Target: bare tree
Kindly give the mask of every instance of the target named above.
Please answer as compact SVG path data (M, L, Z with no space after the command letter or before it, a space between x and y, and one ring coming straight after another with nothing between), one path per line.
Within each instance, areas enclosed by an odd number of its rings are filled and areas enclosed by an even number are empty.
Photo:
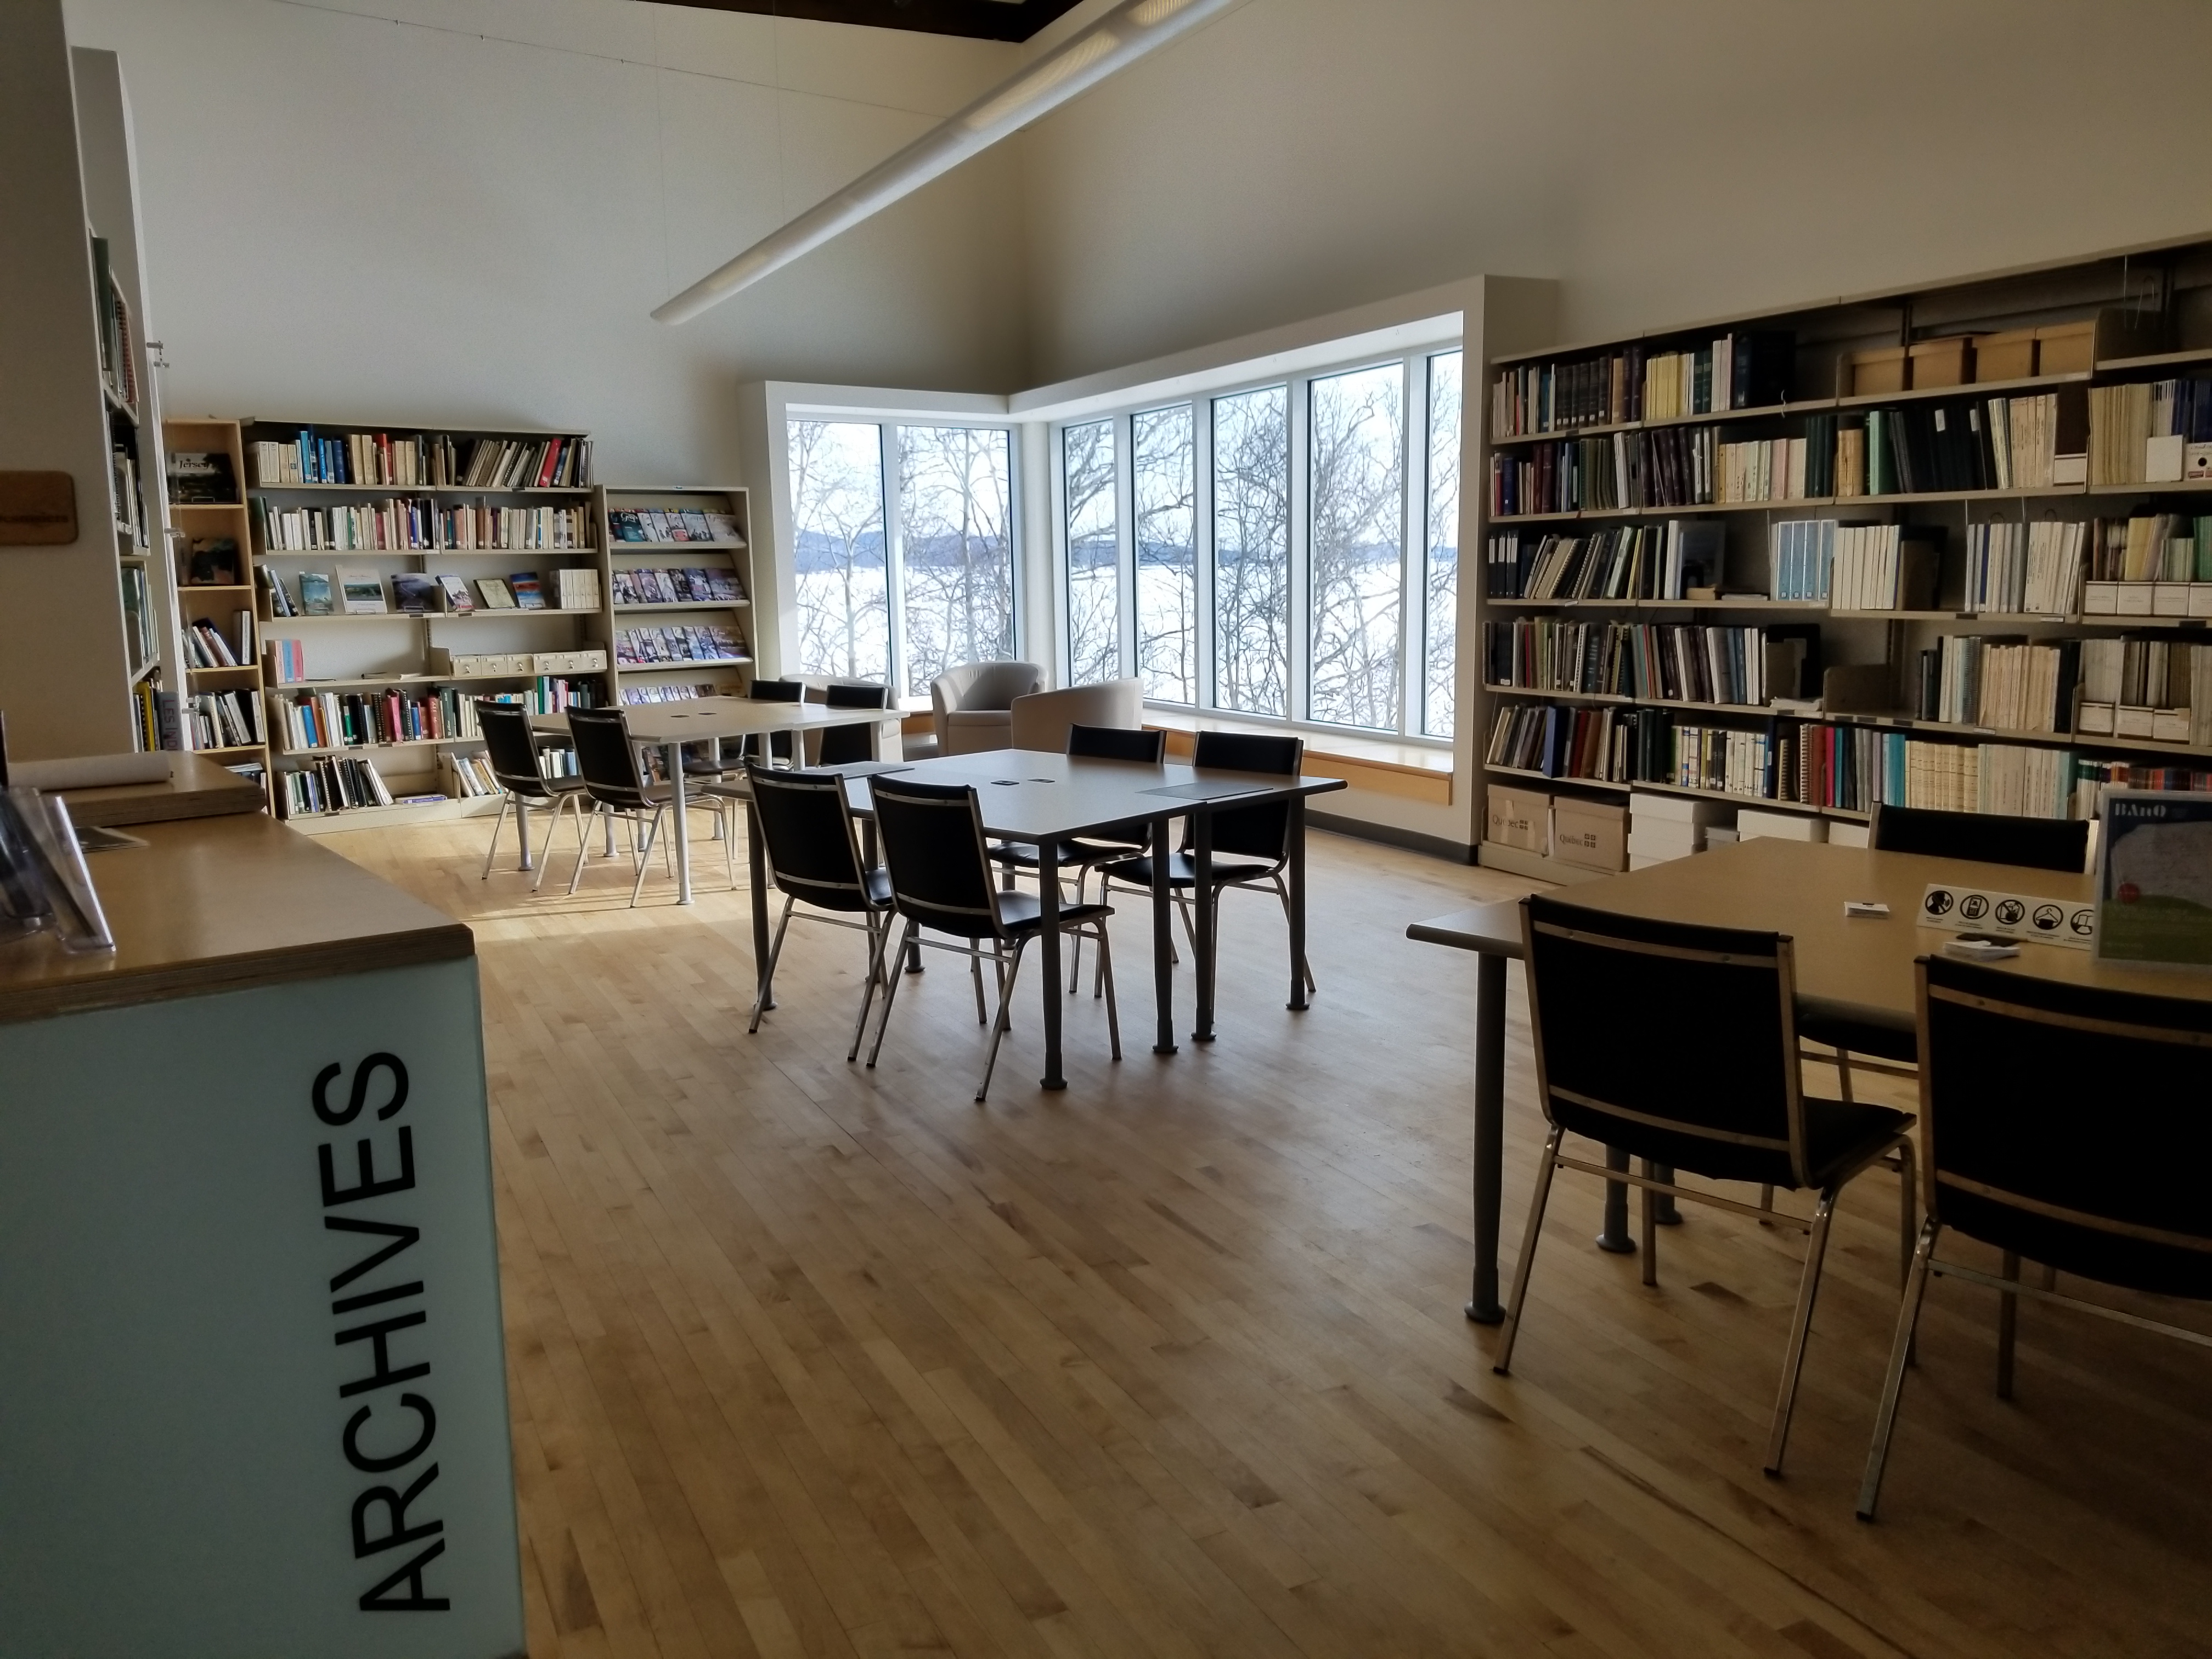
M1288 530L1289 521L1287 387L1276 386L1214 399L1214 599L1218 700L1222 706L1243 712L1281 715L1287 713Z
M1120 669L1119 563L1115 532L1114 422L1109 421L1070 426L1063 429L1063 472L1066 517L1067 629L1070 684L1092 684L1116 678Z
M800 672L876 680L887 676L889 658L888 580L884 554L879 428L867 424L793 421L787 428L793 514Z
M1395 730L1399 720L1404 501L1402 369L1395 364L1311 381L1309 461L1310 599L1309 701L1315 720Z
M1437 354L1429 359L1429 459L1425 521L1427 553L1425 587L1425 692L1422 728L1429 736L1449 738L1455 731L1456 609L1458 586L1462 384L1462 355L1457 351Z
M1013 612L1009 434L1001 428L906 427L900 428L901 569L906 690L924 692L936 677L961 661L1001 659L1012 655Z
M1194 427L1194 406L1185 404L1133 415L1132 421L1132 471L1139 667L1147 696L1183 703L1197 702L1197 623Z

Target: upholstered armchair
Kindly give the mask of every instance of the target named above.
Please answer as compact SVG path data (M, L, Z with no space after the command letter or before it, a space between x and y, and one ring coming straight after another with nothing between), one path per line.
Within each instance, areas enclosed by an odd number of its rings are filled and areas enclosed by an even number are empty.
M1135 729L1142 726L1142 681L1128 678L1032 694L1012 700L1009 747L1060 754L1066 750L1069 729L1072 725Z
M939 756L1004 749L1011 746L1012 706L1015 699L1042 690L1043 672L1036 664L1000 661L963 664L951 668L933 681L930 691Z

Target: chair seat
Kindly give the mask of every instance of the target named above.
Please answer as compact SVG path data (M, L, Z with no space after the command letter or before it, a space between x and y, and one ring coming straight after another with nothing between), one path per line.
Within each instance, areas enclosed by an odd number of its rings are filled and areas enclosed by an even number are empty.
M1697 1134L1627 1121L1554 1097L1554 1118L1572 1133L1603 1142L1634 1157L1712 1179L1761 1182L1790 1191L1798 1188L1788 1152L1715 1140ZM1804 1100L1808 1183L1816 1189L1831 1187L1877 1154L1913 1121L1911 1115L1884 1107L1807 1097Z
M519 786L499 780L510 792L526 799L557 799L562 796L580 793L586 787L583 779L574 776L538 777L534 790L526 781Z
M1826 1016L1809 1011L1801 1013L1796 1023L1798 1036L1854 1053L1887 1059L1911 1065L1918 1063L1917 1033L1911 1029L1901 1029L1839 1016Z
M1003 927L1009 935L1018 939L1035 935L1042 932L1041 902L1036 896L1016 892L999 895L999 908ZM1111 908L1102 903L1062 906L1058 915L1062 929L1114 914Z
M1061 842L1057 846L1056 862L1062 866L1103 863L1127 857L1131 849L1129 844L1097 842L1078 838ZM1039 862L1036 847L1025 843L1006 843L993 848L989 854L994 862L1014 868L1034 869Z
M1212 861L1212 880L1218 885L1264 879L1276 873L1278 864L1215 857ZM1125 884L1150 887L1154 878L1154 860L1150 855L1140 855L1115 861L1106 867L1113 878ZM1169 885L1173 889L1195 886L1195 860L1192 854L1179 851L1170 854L1168 872Z

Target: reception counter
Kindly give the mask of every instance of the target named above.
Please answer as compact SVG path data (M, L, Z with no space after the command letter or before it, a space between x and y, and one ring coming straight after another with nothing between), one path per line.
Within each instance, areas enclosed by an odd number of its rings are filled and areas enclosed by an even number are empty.
M144 842L88 860L118 948L73 957L44 938L0 945L0 1652L83 1656L375 1656L379 1659L503 1659L525 1647L476 967L468 929L258 813L138 824Z

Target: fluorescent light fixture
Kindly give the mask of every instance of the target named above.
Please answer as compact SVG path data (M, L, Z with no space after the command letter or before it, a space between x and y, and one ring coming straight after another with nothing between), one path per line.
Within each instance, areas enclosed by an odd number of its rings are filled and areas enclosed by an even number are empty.
M663 323L681 324L828 241L1170 40L1242 3L1242 0L1126 0L1093 24L903 149L660 306L651 315Z

